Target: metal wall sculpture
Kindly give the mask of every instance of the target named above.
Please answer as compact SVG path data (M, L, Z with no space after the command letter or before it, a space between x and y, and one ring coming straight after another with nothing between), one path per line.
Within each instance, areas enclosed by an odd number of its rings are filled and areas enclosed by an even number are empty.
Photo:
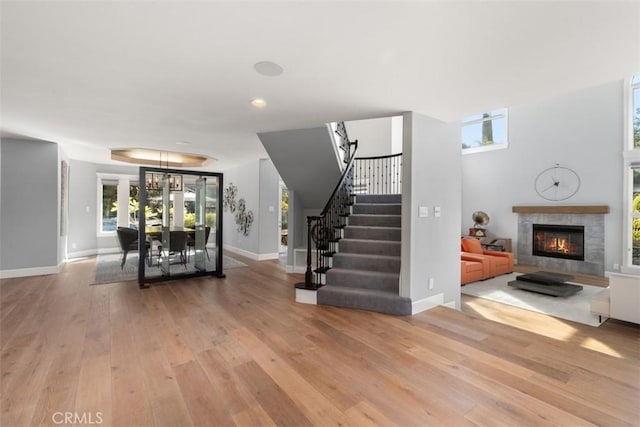
M243 236L248 236L251 225L254 219L253 211L246 211L246 204L244 199L239 199L237 209L235 216L235 220L238 227L238 232L242 232Z
M236 201L236 197L238 193L238 188L232 183L230 183L224 190L223 200L224 210L235 214L235 221L238 226L237 230L245 236L249 235L250 228L254 220L254 215L251 210L247 211L245 199L241 198Z

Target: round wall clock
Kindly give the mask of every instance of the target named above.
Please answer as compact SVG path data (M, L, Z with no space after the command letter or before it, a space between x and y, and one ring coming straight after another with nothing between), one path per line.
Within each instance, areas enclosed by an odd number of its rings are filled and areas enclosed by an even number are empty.
M546 169L539 173L534 182L536 192L543 198L552 201L558 201L565 200L576 194L580 187L580 179L577 173L573 169L556 164L556 166Z

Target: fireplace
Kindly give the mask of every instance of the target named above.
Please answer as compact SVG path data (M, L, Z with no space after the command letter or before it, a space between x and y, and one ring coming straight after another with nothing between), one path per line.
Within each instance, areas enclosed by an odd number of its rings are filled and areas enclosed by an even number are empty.
M532 251L533 255L564 259L584 261L584 226L572 225L563 225L533 224L533 238Z

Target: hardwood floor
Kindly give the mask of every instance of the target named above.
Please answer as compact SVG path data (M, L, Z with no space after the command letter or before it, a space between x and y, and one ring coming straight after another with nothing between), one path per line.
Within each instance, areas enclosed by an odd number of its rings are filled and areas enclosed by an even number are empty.
M95 258L68 263L58 275L1 280L0 287L1 426L57 425L68 412L77 423L125 426L242 425L389 425L412 426L439 425L563 425L637 425L640 415L640 332L637 326L609 320L598 329L516 309L498 310L489 303L465 296L462 311L439 307L412 317L395 317L375 313L295 303L293 286L302 276L285 274L276 261L256 262L238 257L250 267L226 270L227 279L202 278L158 284L141 291L134 282L89 286L95 273Z

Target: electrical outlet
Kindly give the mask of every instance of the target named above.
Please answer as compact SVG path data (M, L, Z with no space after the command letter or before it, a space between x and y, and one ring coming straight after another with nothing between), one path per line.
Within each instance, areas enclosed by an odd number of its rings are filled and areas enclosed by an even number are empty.
M441 207L439 206L435 206L434 209L434 216L436 217L440 217L441 215Z
M618 264L613 264L613 268L615 271L619 271L620 269L620 265Z
M428 281L428 289L430 290L434 289L434 278L429 278Z
M419 206L419 217L428 217L429 215L429 208L426 206Z

